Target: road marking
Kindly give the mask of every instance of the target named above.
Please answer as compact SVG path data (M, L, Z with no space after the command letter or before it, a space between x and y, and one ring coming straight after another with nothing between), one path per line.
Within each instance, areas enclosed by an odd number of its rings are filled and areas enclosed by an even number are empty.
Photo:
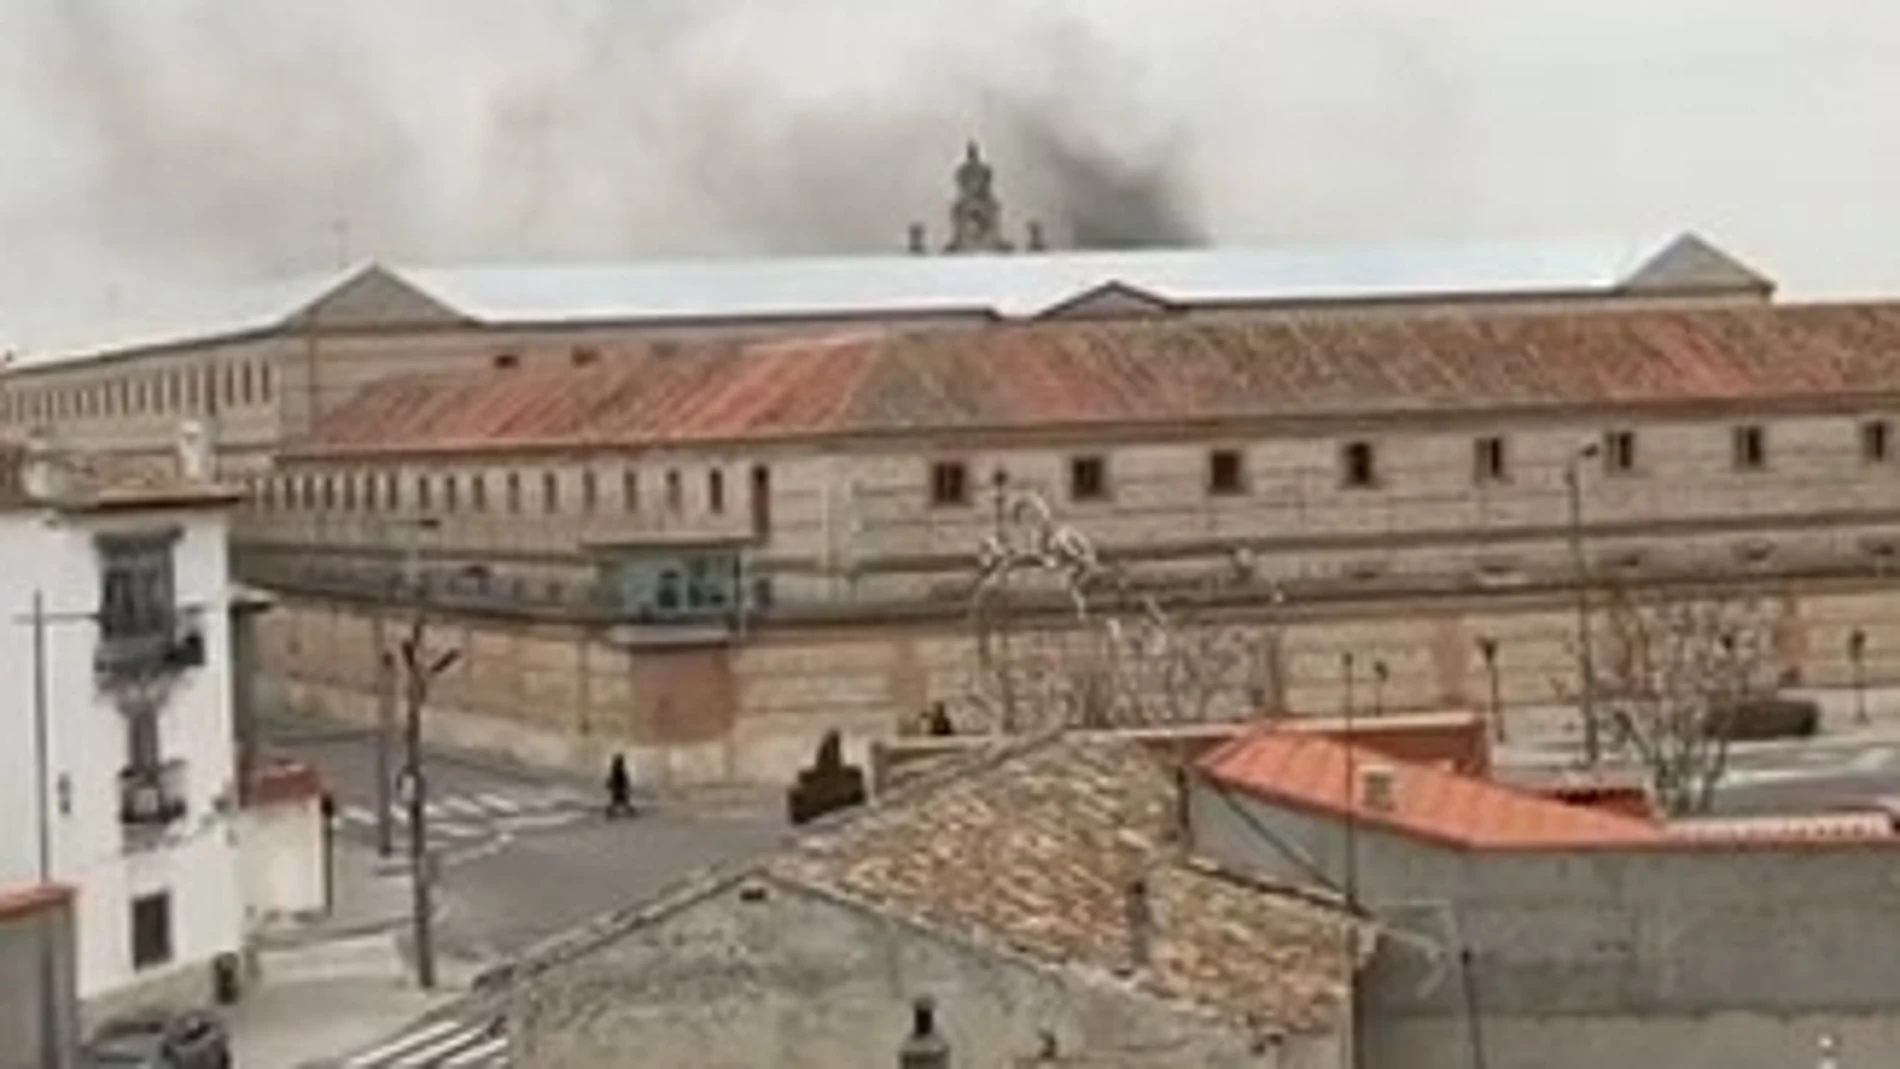
M419 1069L447 1055L458 1051L470 1044L481 1040L486 1031L485 1024L478 1022L455 1022L463 1026L460 1030L428 1045L413 1049L407 1054L391 1063L397 1069Z
M482 828L449 821L431 823L428 827L428 833L432 838L437 836L447 839L467 839L484 837L489 833Z
M479 818L488 816L488 812L479 802L467 797L458 795L443 800L440 804L446 809L453 811L456 815Z
M412 1050L441 1036L465 1027L465 1022L453 1019L439 1021L414 1031L405 1033L376 1047L358 1053L344 1063L345 1069L361 1069L378 1064L391 1056Z
M1851 770L1858 773L1870 773L1879 772L1891 764L1894 758L1894 749L1890 747L1878 747L1856 755L1846 766Z
M557 811L502 818L498 823L510 830L531 830L546 829L571 824L585 818L585 814L572 811Z
M443 1063L445 1069L469 1069L492 1058L497 1058L496 1064L500 1064L499 1056L503 1054L507 1045L506 1036L496 1036L458 1053Z
M508 814L518 813L523 808L520 802L505 795L489 792L476 795L473 798L486 808Z
M339 816L346 822L365 825L374 825L376 821L374 813L366 807L354 805L346 805L339 808Z

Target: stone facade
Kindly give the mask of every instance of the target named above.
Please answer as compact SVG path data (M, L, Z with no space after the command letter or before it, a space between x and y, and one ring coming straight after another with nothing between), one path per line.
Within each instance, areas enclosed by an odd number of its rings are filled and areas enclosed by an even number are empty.
M863 621L822 626L760 628L740 640L683 648L631 648L611 642L610 628L459 613L437 632L464 650L464 658L438 684L427 723L446 739L591 768L624 749L649 782L789 781L825 730L840 730L854 762L870 741L895 735L938 700L965 731L985 727L973 696L984 684L968 619ZM1342 654L1354 655L1354 706L1360 714L1453 708L1488 712L1490 680L1476 640L1495 636L1506 732L1574 731L1559 688L1575 677L1574 618L1567 595L1391 599L1340 606L1285 606L1239 613L1221 623L1270 648L1277 646L1284 677L1263 689L1292 714L1334 715L1346 708ZM346 600L288 597L260 623L267 699L369 721L374 715L371 608ZM1811 686L1840 687L1850 683L1849 635L1866 634L1865 678L1880 685L1900 674L1900 595L1863 580L1768 584L1762 589L1784 608L1783 667ZM1235 678L1220 708L1241 716L1257 710L1248 680ZM1030 660L1047 646L1025 634L1010 647L1015 656Z

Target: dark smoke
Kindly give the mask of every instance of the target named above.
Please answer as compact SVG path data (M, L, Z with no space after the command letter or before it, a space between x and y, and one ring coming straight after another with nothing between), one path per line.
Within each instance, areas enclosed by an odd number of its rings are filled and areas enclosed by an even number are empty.
M331 268L341 256L429 263L899 250L912 220L943 237L952 171L966 138L978 138L993 161L1014 239L1035 218L1059 244L1317 243L1631 233L1698 227L1802 290L1867 289L1893 275L1900 216L1886 209L1900 172L1900 126L1867 121L1900 98L1900 12L1877 0L1840 0L1825 21L1780 0L1612 0L1584 5L1547 0L1169 0L373 0L0 0L0 338L21 337L20 323L97 318L101 296Z

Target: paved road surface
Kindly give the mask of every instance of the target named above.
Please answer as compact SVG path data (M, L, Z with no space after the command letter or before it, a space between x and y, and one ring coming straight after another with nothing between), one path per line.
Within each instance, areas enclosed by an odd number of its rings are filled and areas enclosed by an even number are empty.
M1729 755L1728 769L1716 798L1715 811L1727 814L1824 812L1900 799L1900 737L1890 730L1826 735L1814 739L1735 744ZM1573 746L1530 753L1517 749L1502 756L1505 766L1552 768L1581 761Z
M702 867L765 852L784 841L783 799L778 792L724 792L718 796L651 801L631 820L605 820L603 788L556 775L434 749L424 757L430 800L429 841L442 863L438 897L444 910L436 931L439 953L471 963L490 963L599 914L640 902ZM306 722L274 722L266 732L265 751L310 762L321 770L338 802L339 833L362 843L374 843L375 746L372 733ZM392 873L406 854L405 825L399 823Z
M336 1062L339 1069L501 1069L509 1063L504 1018L483 1004L467 1003L440 1014L424 1017L393 1036Z

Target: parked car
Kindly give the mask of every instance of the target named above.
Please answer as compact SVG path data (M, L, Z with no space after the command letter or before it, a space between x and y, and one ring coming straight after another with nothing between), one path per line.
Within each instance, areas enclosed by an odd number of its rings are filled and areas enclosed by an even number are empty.
M1778 696L1765 696L1744 699L1713 709L1704 724L1705 737L1726 737L1730 742L1812 737L1820 730L1821 712L1818 704L1811 700Z
M83 1062L86 1069L230 1069L232 1064L227 1033L219 1020L207 1012L191 1011L182 1013L145 1015L123 1018L104 1025L84 1050Z

